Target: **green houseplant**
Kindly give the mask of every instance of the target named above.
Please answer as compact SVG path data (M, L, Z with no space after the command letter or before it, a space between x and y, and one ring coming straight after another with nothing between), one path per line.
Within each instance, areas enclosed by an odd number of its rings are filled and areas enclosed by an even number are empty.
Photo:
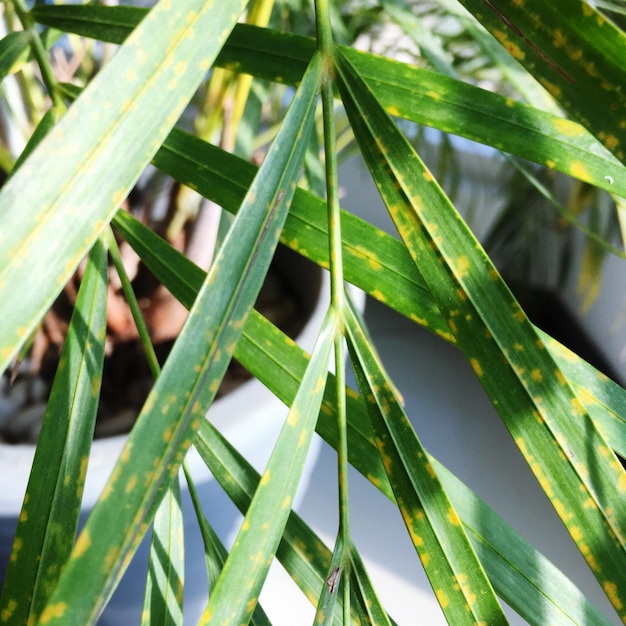
M328 2L315 2L316 38L236 23L246 6L244 1L162 0L151 11L93 6L36 7L29 13L20 1L12 4L27 30L3 40L4 73L28 50L39 60L53 104L0 196L0 358L6 370L77 265L90 255L38 446L0 602L0 618L5 623L94 624L153 519L152 558L146 585L144 623L183 619L177 475L192 444L246 518L228 556L199 511L210 583L209 602L200 623L267 623L256 599L274 554L317 606L319 623L390 622L371 585L350 535L347 466L351 463L395 501L449 623L506 624L496 593L532 623L608 623L569 582L423 449L343 287L346 280L462 349L515 441L622 620L626 620L625 475L616 453L625 456L625 392L531 325L482 249L389 115L460 134L564 172L619 196L625 194L623 32L587 2L467 0L461 2L561 104L571 120L479 89L450 77L344 47L333 42ZM116 253L110 225L135 248L160 281L191 311L100 498L76 542L74 537L97 400L103 352L106 252ZM205 75L216 65L298 87L282 124L259 169L196 137L172 129ZM149 161L237 215L207 275L118 208ZM251 309L278 240L331 270L331 304L313 353L309 357ZM291 408L266 469L260 479L204 417L233 354ZM334 98L341 100L361 151L401 236L399 241L340 210L335 150ZM340 523L334 550L322 545L290 508L314 429L337 449ZM46 75L46 49L38 24L123 45L65 112L68 93ZM297 187L319 98L323 104L326 200ZM345 390L344 341L354 369L360 394ZM327 375L333 351L337 374Z

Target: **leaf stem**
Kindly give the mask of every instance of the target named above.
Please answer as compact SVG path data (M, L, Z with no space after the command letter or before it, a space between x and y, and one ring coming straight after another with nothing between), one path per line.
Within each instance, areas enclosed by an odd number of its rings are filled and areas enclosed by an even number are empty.
M156 380L159 375L161 370L150 336L129 278L124 266L119 248L112 229L109 227L108 231L107 242L109 253L120 279L123 292L127 302L131 310L132 316L137 329L142 347L145 353L152 376Z
M331 287L331 305L342 321L346 305L343 270L341 225L338 186L338 176L333 86L333 45L328 0L315 0L316 12L318 47L322 56L324 66L321 87L328 220ZM343 323L341 320L334 341L336 396L337 400L339 520L339 534L344 548L341 560L343 571L343 597L344 623L350 623L349 553L346 547L351 546L349 514L347 421L345 389L346 380L345 371L345 346L343 334Z
M13 6L18 17L25 31L29 32L32 52L41 72L41 76L52 101L54 108L63 111L66 107L58 87L58 83L49 60L48 54L33 20L29 13L24 0L13 0Z

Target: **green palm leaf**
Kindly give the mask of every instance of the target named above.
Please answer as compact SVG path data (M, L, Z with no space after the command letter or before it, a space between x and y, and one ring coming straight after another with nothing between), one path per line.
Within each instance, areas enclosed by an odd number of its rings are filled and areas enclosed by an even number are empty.
M619 160L624 161L624 145L626 130L622 123L626 96L621 88L626 79L626 71L622 62L623 51L626 45L626 34L584 0L527 0L511 3L500 0L461 0L462 4L486 27L511 55L531 71L543 85L582 125L593 133Z
M65 569L48 607L46 617L51 623L86 624L94 620L120 578L126 564L145 532L155 507L174 478L223 376L250 309L255 300L272 257L295 188L313 119L313 104L316 98L319 63L303 82L280 132L268 154L268 164L260 169L191 311L188 319L140 415L109 481L78 540L72 558ZM67 606L72 606L71 616L64 613ZM93 574L85 579L83 572L87 569ZM283 163L281 167L275 167L277 159Z
M104 355L104 341L106 332L107 262L104 246L98 241L89 257L48 403L15 536L0 603L0 612L4 623L19 625L36 622L56 584L61 569L69 557L75 537L98 403Z
M435 460L431 458L450 498L457 509L465 527L497 592L522 615L543 614L551 616L552 624L579 624L584 615L590 624L607 624L606 620L562 574L459 481ZM267 385L287 406L292 404L306 366L307 358L302 349L287 340L283 333L253 310L235 351L236 358ZM115 223L163 283L175 290L178 286L181 300L190 308L205 273L125 212L116 217ZM357 469L390 498L394 497L371 434L364 405L352 394L348 394L348 409L350 459ZM219 434L209 430L209 424L203 424L196 438L196 445L213 473L240 509L245 512L258 481L247 482L238 475L237 465L245 462L231 451L221 451ZM313 599L317 598L330 562L330 552L312 540L301 539L303 531L299 531L292 539L289 523L282 541L290 541L294 551L304 546L302 558L309 565L322 554L327 556L317 566L318 574L312 580L295 570L289 571L304 589L312 589ZM603 385L610 382L595 374L592 369L558 344L553 350L561 355L561 364L570 366L567 374L596 385L601 398L604 393ZM332 445L337 446L334 385L329 383L317 426L318 433ZM550 594L544 595L545 581L539 572L550 572ZM614 404L623 409L622 393L614 398ZM589 404L601 410L600 405L595 401Z
M155 513L151 543L149 567L142 616L142 626L180 626L183 622L184 564L185 559L184 544L184 531L180 487L178 480L174 479Z
M20 169L3 188L0 197L0 318L4 321L0 330L0 372L5 368L112 216L177 119L211 64L244 4L242 0L220 2L190 1L183 3L161 2L90 85L57 126L45 138ZM34 174L39 182L31 184ZM20 301L19 309L11 304ZM201 36L203 45L196 43Z
M353 366L361 394L365 398L376 445L403 519L441 607L449 623L471 625L482 622L495 625L508 623L465 532L457 513L444 490L388 379L359 324L352 315L346 321Z
M452 332L526 460L617 611L622 615L626 596L626 534L623 492L626 488L626 474L600 432L484 252L423 164L346 58L338 54L337 63L342 99L363 154L400 234L440 308Z
M626 175L608 149L607 138L598 135L604 146L579 124L440 74L348 48L342 48L389 113L488 145L550 167L620 195L626 196ZM314 40L241 24L235 29L216 61L218 65L270 80L294 84L299 81L315 49ZM35 7L33 16L43 23L88 36L121 43L141 17L142 12L124 7L48 6ZM492 19L486 25L504 26L485 1L476 0L473 4L482 7L479 17ZM596 94L599 86L596 82L587 92L577 87L573 90L581 99L585 93ZM599 108L595 96L587 101L589 107Z

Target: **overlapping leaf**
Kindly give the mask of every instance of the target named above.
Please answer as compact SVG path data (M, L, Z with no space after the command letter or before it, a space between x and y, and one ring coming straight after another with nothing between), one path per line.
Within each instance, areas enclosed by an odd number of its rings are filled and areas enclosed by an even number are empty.
M90 85L64 118L46 137L20 169L3 188L0 197L0 318L4 321L0 330L0 372L4 369L91 246L175 122L205 74L244 6L243 0L217 1L190 0L184 4L161 2ZM37 184L32 184L33 176L37 176Z
M448 341L456 341L403 244L394 238L347 212L342 212L344 273L347 279L379 300ZM228 210L234 212L254 175L255 167L206 143L174 130L155 159L155 163L180 181L193 187ZM603 429L613 449L626 457L626 392L562 345L540 332L542 338L563 372L578 391L581 400ZM114 222L158 275L186 306L190 306L204 273L193 265L175 281L169 272L178 268L180 256L168 248L127 214L119 212ZM298 188L281 238L285 244L324 267L328 266L328 228L322 200ZM158 255L150 249L158 245Z
M442 75L384 58L344 48L345 52L389 113L477 141L540 163L622 196L626 196L626 175L615 157L610 154L606 138L604 147L579 124L533 108ZM284 33L239 24L216 60L218 65L267 79L294 84L299 81L316 47L312 40ZM124 7L71 7L39 6L32 13L41 22L89 36L122 42L141 15ZM490 14L487 3L476 0L475 4L483 6L481 16ZM589 91L579 90L581 99L597 91L596 86ZM599 108L595 97L587 100L587 106Z
M142 617L142 626L171 626L182 625L184 584L184 526L183 522L180 487L179 482L175 478L155 513L150 553L150 561Z
M387 115L346 57L338 53L337 65L341 95L363 155L399 232L457 341L535 475L617 611L625 616L626 584L626 510L622 493L626 490L626 474L534 329L485 254L429 172Z
M460 515L465 527L497 592L523 615L535 612L550 616L555 624L578 624L584 615L589 624L607 624L606 620L563 575L462 484L431 457L431 461L437 465L437 472ZM234 354L252 373L258 377L287 405L292 404L308 360L304 352L261 316L253 311ZM148 242L154 253L145 257L149 266L164 283L175 290L177 285L183 287L182 300L189 308L205 273L143 226L125 214L120 214L115 221L143 257ZM392 500L393 495L372 436L364 405L353 393L347 397L350 459L356 468ZM236 466L246 464L225 443L220 444L220 436L203 423L196 444L212 471L242 511L246 510L259 478L248 482L237 473ZM334 385L329 383L317 426L318 433L332 445L337 445ZM319 574L308 582L298 570L289 570L304 589L319 589L329 566L330 553L325 549L326 559L317 564ZM300 531L292 538L289 523L283 541L291 542L293 551L313 543L298 539ZM303 549L302 558L314 565L324 550L317 542L315 550ZM545 582L539 572L550 572L551 592L547 597L544 592ZM600 379L584 368L578 373L583 379ZM561 361L577 368L574 355L565 355ZM185 301L184 290L189 290L189 299ZM278 556L284 561L279 547Z
M623 163L625 156L626 129L622 123L626 97L621 87L626 80L626 70L622 61L626 40L625 33L584 0L526 0L512 3L501 0L461 0L462 4L486 27L514 58L527 67L552 95L586 128L591 132Z
M272 257L295 188L312 123L320 64L314 64L295 97L284 124L268 155L268 164L260 169L212 268L205 281L187 321L138 419L111 477L79 538L71 559L64 571L46 614L49 623L86 624L94 620L120 577L129 558L136 548L150 521L149 516L167 489L169 481L175 476L223 376L250 309L255 300ZM90 578L83 577L86 570L91 572ZM65 609L69 605L72 612L68 615Z
M106 327L107 268L105 247L97 241L87 264L48 403L15 536L0 603L3 623L19 625L34 623L41 613L57 581L61 569L69 557L75 538L98 403L103 362Z
M348 316L347 325L352 363L362 397L366 398L366 404L374 433L374 438L397 503L412 540L445 616L450 624L504 624L508 623L466 534L456 511L450 502L426 454L365 335L354 317Z
M227 625L247 623L256 605L260 591L286 525L313 435L325 388L328 369L336 328L336 320L331 309L325 320L308 366L286 420L244 519L243 523L201 620L201 624L217 623ZM241 586L232 585L232 580L241 581Z

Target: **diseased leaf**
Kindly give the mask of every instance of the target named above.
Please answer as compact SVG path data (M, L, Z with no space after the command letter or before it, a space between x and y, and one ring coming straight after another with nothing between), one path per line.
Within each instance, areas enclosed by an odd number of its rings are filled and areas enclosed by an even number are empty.
M8 564L0 605L3 623L19 625L36 622L56 584L61 570L68 559L74 543L81 506L82 495L98 405L104 355L104 344L106 329L107 261L105 247L97 240L88 260L47 406L13 545L13 552Z
M36 148L25 163L0 192L0 317L3 321L0 331L0 372L4 370L110 219L185 107L234 24L245 3L241 0L216 1L190 0L184 4L161 2L141 24L55 127ZM37 184L31 184L36 172ZM197 43L201 36L203 45Z
M486 255L428 170L396 127L347 59L338 54L337 68L342 99L363 154L399 232L457 341L518 447L617 611L625 620L626 578L626 511L623 494L626 489L626 473L561 371Z

